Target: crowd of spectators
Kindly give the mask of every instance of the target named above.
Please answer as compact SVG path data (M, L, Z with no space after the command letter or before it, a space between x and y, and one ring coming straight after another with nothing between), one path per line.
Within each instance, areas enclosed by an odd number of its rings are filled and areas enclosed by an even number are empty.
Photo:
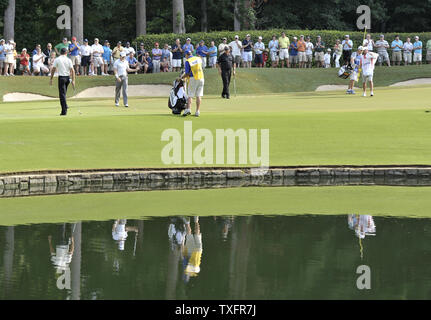
M365 46L370 51L376 51L379 55L378 65L397 65L422 64L422 52L426 52L425 62L431 63L431 39L424 45L417 35L412 43L411 38L406 38L404 42L397 35L390 44L382 34L375 42L369 33L361 44L354 44L348 35L332 44L327 43L319 36L315 39L302 35L293 37L291 41L284 32L280 36L274 35L267 45L262 41L262 37L258 37L256 42L253 42L249 33L242 41L237 34L232 42L228 42L228 38L223 38L218 46L212 40L207 47L203 39L193 46L191 38L187 38L183 45L179 38L171 45L166 43L162 45L156 42L153 48L146 48L142 42L136 49L127 41L124 46L120 40L111 50L111 44L107 39L101 44L98 38L94 38L92 46L86 38L81 45L73 36L70 42L66 37L53 47L51 43L47 44L44 50L38 43L32 51L23 48L19 54L16 48L16 43L12 40L0 39L0 76L13 76L18 73L24 75L46 75L50 74L55 58L59 55L61 49L66 48L69 52L68 56L72 61L77 75L85 75L89 76L100 75L105 76L113 73L113 64L120 57L120 53L124 51L131 69L136 69L138 73L179 72L184 65L185 61L185 52L190 51L202 59L204 68L216 68L217 58L223 52L225 47L229 46L237 67L250 68L254 66L260 68L268 66L273 68L284 67L290 68L333 67L339 68L343 64L348 63L351 55L355 50L355 46Z

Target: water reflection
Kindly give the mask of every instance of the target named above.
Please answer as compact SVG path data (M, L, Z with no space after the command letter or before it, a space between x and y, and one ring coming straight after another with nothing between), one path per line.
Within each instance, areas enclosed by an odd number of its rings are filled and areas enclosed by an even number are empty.
M431 219L417 219L375 218L370 215L348 214L348 229L345 225L346 216L285 216L271 217L263 216L171 217L142 220L119 219L112 221L6 227L0 227L0 299L30 298L45 299L285 299L406 298L422 299L431 298L431 270L426 267L431 261ZM367 293L356 289L356 267L361 264L370 265L376 282ZM365 239L376 234L376 225L379 225L379 236L367 242L367 254L363 255ZM361 255L354 248L359 246Z

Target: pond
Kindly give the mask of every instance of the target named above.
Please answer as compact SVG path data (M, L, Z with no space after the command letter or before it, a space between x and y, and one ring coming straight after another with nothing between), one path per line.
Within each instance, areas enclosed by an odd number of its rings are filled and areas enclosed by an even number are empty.
M338 214L332 215L251 215L195 216L177 215L139 219L118 219L61 223L43 223L27 225L0 226L0 299L272 299L431 299L431 220L427 218L406 218L351 214ZM361 274L356 272L361 265L369 269L371 289L358 289L357 281Z

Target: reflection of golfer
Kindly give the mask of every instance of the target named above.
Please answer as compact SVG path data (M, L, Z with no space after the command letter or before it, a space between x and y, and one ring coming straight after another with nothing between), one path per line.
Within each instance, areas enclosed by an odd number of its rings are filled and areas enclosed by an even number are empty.
M200 271L200 267L203 248L202 247L202 234L200 233L199 216L194 217L195 226L193 235L189 220L186 226L186 233L185 241L182 252L183 258L184 275L184 279L187 283L189 281L190 277L194 277L198 275Z
M183 116L191 115L191 107L192 99L196 96L196 109L195 116L199 117L200 111L201 99L203 95L204 87L204 76L202 66L202 59L199 57L194 57L191 52L187 50L185 53L186 60L185 65L185 72L182 78L188 78L188 96L187 109L184 111Z
M113 240L117 241L119 250L124 251L125 246L125 242L128 236L128 231L132 231L136 232L137 235L138 233L138 228L136 227L130 227L126 226L127 220L125 219L119 219L114 222L112 229L112 234Z
M71 82L73 87L75 87L75 73L72 62L67 56L67 48L62 48L60 52L61 53L60 57L56 58L54 62L53 67L51 71L50 85L52 85L53 76L58 70L58 81L59 97L61 105L62 110L60 116L66 116L68 107L66 100L67 89L70 82ZM70 75L73 77L70 79Z
M122 51L120 54L120 58L114 64L114 72L116 79L115 102L115 106L119 106L120 95L120 91L122 90L123 98L124 107L128 107L128 98L127 94L128 84L128 72L135 72L136 70L129 68L129 64L126 58L126 52Z
M60 227L58 236L56 240L57 244L54 251L52 243L52 237L50 234L48 237L49 247L51 255L51 260L53 264L57 269L57 273L62 273L60 272L67 269L71 262L74 250L74 242L73 231L68 235L68 229L66 224L64 224Z

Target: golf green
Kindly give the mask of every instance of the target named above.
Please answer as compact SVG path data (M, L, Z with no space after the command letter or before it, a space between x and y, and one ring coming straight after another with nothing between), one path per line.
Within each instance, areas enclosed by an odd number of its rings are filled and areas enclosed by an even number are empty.
M307 93L295 93L275 95L238 96L228 100L213 96L203 98L201 118L172 116L167 106L167 99L155 98L130 99L130 108L115 108L111 99L93 100L70 100L71 109L67 117L59 117L58 101L15 103L0 103L0 172L10 172L51 169L121 168L140 167L169 167L162 162L161 152L167 142L160 140L165 129L173 128L183 134L185 121L191 121L194 132L201 128L208 129L215 137L217 129L259 129L269 129L269 165L336 165L431 164L431 112L431 91L428 86L412 88L387 88L377 89L374 97L363 97L359 95L347 95L343 92ZM193 146L199 145L195 140Z

